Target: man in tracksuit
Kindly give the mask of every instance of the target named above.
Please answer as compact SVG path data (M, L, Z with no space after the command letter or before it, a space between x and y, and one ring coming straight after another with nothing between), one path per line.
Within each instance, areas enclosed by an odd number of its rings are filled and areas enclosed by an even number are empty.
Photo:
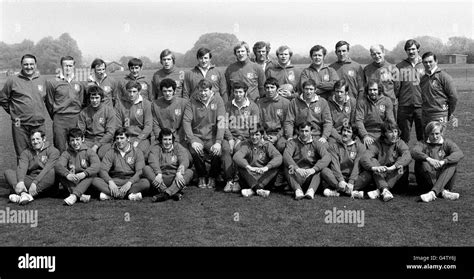
M312 129L312 136L318 141L322 143L326 143L331 133L332 127L332 120L330 110L327 101L316 93L317 88L315 80L309 79L302 84L303 92L299 97L290 101L289 109L285 121L285 135L287 139L293 138L294 128L299 126L302 122L310 122Z
M271 49L270 42L258 41L253 46L252 50L254 54L255 58L251 61L256 63L256 64L261 66L265 73L266 67L271 66L273 62L270 60L268 56L270 52Z
M229 99L225 77L221 71L211 64L212 56L211 50L203 47L197 50L197 55L198 65L197 65L189 71L185 72L183 88L183 98L190 99L194 95L199 93L198 84L200 80L205 79L209 80L212 84L212 91L219 94L225 103L227 103Z
M330 109L333 127L332 128L330 137L330 141L335 141L342 142L342 135L340 134L341 128L345 125L352 126L355 121L356 101L349 93L349 87L347 81L343 79L338 81L334 85L334 91L333 96L329 98L328 103L329 109Z
M256 129L250 129L250 137L233 156L233 160L237 167L240 177L245 183L247 187L241 190L242 196L247 197L251 196L255 193L260 196L264 197L268 197L271 191L265 189L276 176L280 166L282 163L282 156L270 142L263 140L264 130L262 125L258 124Z
M340 78L345 80L347 85L349 88L349 96L357 100L359 97L363 96L364 91L363 70L362 66L358 63L354 61L349 57L350 47L349 43L345 41L338 41L335 46L335 50L337 58L337 61L330 65L331 68L335 69L339 77Z
M404 49L407 54L407 58L396 65L399 71L400 88L395 92L398 100L398 105L397 122L401 131L401 139L405 141L408 144L410 140L410 131L414 121L415 125L416 137L418 141L423 140L422 113L422 102L420 82L421 75L424 75L424 69L419 52L420 44L415 40L411 39L406 41Z
M110 149L112 145L114 132L117 127L117 120L115 111L113 107L105 105L103 102L104 96L104 92L101 87L95 85L88 87L86 96L87 94L90 100L89 105L80 112L77 124L77 127L81 129L85 136L84 144L93 151L96 152L100 159L102 159L106 152Z
M377 199L381 194L384 201L389 201L393 199L393 195L390 191L402 177L408 175L407 170L411 160L410 152L408 146L399 137L399 130L396 124L389 122L385 122L382 127L381 132L381 137L371 145L369 147L360 160L361 165L365 171L360 174L361 183L357 190L363 190L370 182L374 181L377 189L367 193L370 199Z
M225 77L228 89L231 90L232 84L238 81L243 81L248 87L248 96L250 100L256 102L258 98L262 98L264 95L264 90L265 74L261 66L255 63L250 61L249 56L249 52L250 52L248 44L244 42L240 42L239 44L234 47L234 54L238 60L236 62L228 66L225 72ZM232 94L229 99L233 98Z
M296 126L298 130L298 137L287 142L287 145L283 154L283 160L285 167L285 173L292 189L295 191L295 199L299 200L303 198L314 199L314 195L320 184L320 172L330 164L331 158L324 144L313 139L311 130L313 129L309 122L305 121ZM307 188L306 193L303 192L303 188Z
M126 83L130 81L135 81L140 83L142 90L141 88L140 94L143 98L149 100L147 101L153 102L155 99L152 93L152 89L149 82L146 81L146 77L140 74L143 66L142 60L137 58L133 58L128 61L128 68L130 73L123 78L120 82L120 100L127 99L127 92L125 88Z
M311 79L316 82L316 94L326 100L330 97L335 82L340 79L335 69L324 63L324 59L328 51L321 45L316 45L311 48L309 52L312 62L310 66L302 71L299 82L302 92L303 90L303 84L307 81Z
M94 85L101 87L104 91L104 104L109 106L114 107L118 104L120 96L120 82L111 77L107 75L106 70L107 66L104 60L97 58L91 64L91 69L92 73L88 78L87 83L86 81L88 87ZM88 96L86 96L86 100L89 100Z
M366 86L365 96L358 101L356 105L355 122L358 132L358 134L361 140L367 147L375 142L381 136L381 128L384 123L387 122L395 123L392 110L393 106L389 98L385 96L380 92L384 89L375 81L369 81Z
M440 121L445 125L449 122L453 122L453 127L455 123L454 120L454 113L458 98L457 91L452 78L449 74L439 68L436 55L431 52L423 53L422 59L426 74L421 77L420 83L422 95L422 115L423 129L430 121Z
M175 54L168 49L164 49L160 54L160 62L163 67L159 70L155 72L152 78L152 92L155 99L160 98L158 97L164 96L160 90L159 86L162 80L166 78L169 78L175 81L177 86L176 85L175 96L183 98L183 93L182 91L185 74L185 70L180 70L175 67Z
M188 152L182 145L175 141L175 138L172 131L167 128L163 128L160 132L158 139L159 144L154 146L151 150L148 160L148 165L143 170L143 174L152 184L152 191L156 193L152 200L155 202L162 202L169 199L180 200L183 195L182 191L190 182L193 176L193 171L187 167L189 167L190 158L188 156Z
M79 118L79 114L86 103L84 99L85 93L85 88L82 82L75 80L74 74L75 62L73 57L69 56L61 57L60 63L63 71L56 77L47 82L46 106L49 114L53 122L53 134L54 146L61 152L65 151L68 147L67 138L67 134L69 129L76 127Z
M54 167L56 162L60 155L58 150L46 141L45 131L39 130L33 130L30 135L30 147L22 151L16 171L9 169L4 172L6 182L15 192L9 196L10 201L22 205L26 204L34 200L34 198L41 194L45 194L50 190L54 190L55 180L55 174Z
M385 60L385 50L383 45L378 44L370 47L370 54L373 60L373 62L365 66L363 70L364 84L367 84L370 80L374 80L378 82L383 88L383 94L390 98L393 106L392 110L394 115L394 119L397 119L397 113L398 103L395 92L398 92L399 84L399 75L398 70L396 66L390 63Z
M291 64L291 58L294 52L287 46L280 46L276 51L277 58L278 58L277 62L266 68L265 73L266 79L273 78L277 79L279 84L279 88L278 92L281 96L286 98L291 99L298 96L299 88L298 83L300 79L301 70L300 70Z
M142 192L147 191L151 185L146 178L140 178L145 164L143 153L138 149L134 147L130 141L130 134L126 128L122 127L116 130L114 136L115 141L112 149L107 152L102 161L99 176L93 179L92 184L100 193L99 200L122 199L126 197L130 200L137 201L142 200Z
M464 156L459 147L451 140L443 137L444 125L437 121L432 121L426 125L426 141L417 143L411 152L412 156L415 160L415 172L418 185L422 191L429 191L420 196L422 201L427 202L435 200L440 193L443 198L451 200L456 200L460 197L459 193L451 192L454 186L458 164Z
M8 79L0 93L0 104L10 116L12 123L12 134L14 147L16 155L18 161L23 150L29 147L31 130L44 129L46 110L44 101L46 94L46 81L44 77L40 76L36 69L36 57L30 54L26 54L21 59L21 65L22 69L19 74Z
M55 172L58 177L61 184L66 188L67 188L70 194L64 201L66 205L73 205L78 199L83 202L88 202L90 199L90 195L86 195L84 194L92 183L94 177L96 177L100 170L100 160L96 152L86 146L83 132L78 128L73 128L68 133L68 140L69 146L67 150L62 153L55 165Z

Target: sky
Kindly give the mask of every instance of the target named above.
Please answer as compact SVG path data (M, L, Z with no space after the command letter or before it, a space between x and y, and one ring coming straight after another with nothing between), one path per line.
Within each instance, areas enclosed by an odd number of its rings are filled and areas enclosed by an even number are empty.
M77 41L84 58L100 57L106 60L117 60L124 55L149 57L154 61L159 60L159 54L165 47L183 54L190 49L202 34L216 32L235 34L239 40L246 41L251 46L257 41L269 41L272 47L272 53L281 45L288 45L295 52L306 56L312 45L320 44L333 51L336 41L347 40L351 45L360 44L367 48L371 45L381 43L390 51L399 41L422 35L436 36L445 42L452 36L474 37L474 8L473 1L400 0L390 1L360 1L338 0L334 1L312 0L262 0L258 1L240 0L186 0L121 1L91 0L36 1L28 0L0 0L0 41L10 44L19 43L25 39L37 42L48 35L57 38L63 33L67 32Z

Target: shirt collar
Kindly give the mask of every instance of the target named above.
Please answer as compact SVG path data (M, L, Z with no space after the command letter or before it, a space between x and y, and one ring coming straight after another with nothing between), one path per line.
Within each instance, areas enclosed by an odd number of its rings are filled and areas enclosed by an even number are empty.
M429 137L426 141L426 143L431 144L437 144L442 145L444 143L444 139L442 136L438 143L432 143L429 139Z
M246 98L243 103L242 106L239 107L236 103L234 98L232 101L232 105L233 105L238 108L240 109L244 107L248 107L250 104L250 102L248 98Z
M311 136L309 140L305 142L302 140L300 136L298 136L298 140L302 143L306 144L314 142L313 141L313 137Z
M142 95L139 95L137 99L134 103L135 105L138 104L143 101L143 99Z
M310 100L310 103L315 102L319 100L319 97L316 93L312 100ZM306 100L304 98L304 93L301 93L300 98L302 101L306 102Z

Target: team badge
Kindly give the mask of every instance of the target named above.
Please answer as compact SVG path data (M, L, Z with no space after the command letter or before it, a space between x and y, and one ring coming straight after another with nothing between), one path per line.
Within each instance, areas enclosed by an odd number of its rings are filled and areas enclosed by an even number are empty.
M175 80L177 87L177 88L181 87L181 80Z
M314 111L317 115L318 114L321 112L321 108L319 106L315 106L317 107L314 107Z
M384 113L382 112L385 112L386 108L385 109L385 105L381 105L379 106L380 112Z
M140 108L136 110L136 115L138 115L138 116L143 114L143 109Z
M329 81L329 76L330 75L326 74L323 76L323 80L325 81Z
M74 84L74 88L76 92L79 92L80 90L80 85L78 84Z
M147 84L145 83L140 83L140 84L142 88L142 90L147 90Z
M355 151L351 151L349 154L349 157L353 160L354 160L356 156L356 152Z
M41 161L42 163L46 163L48 159L49 158L45 155L41 156Z
M381 79L384 81L389 80L389 76L387 72L383 72L381 75Z
M211 110L216 110L216 106L213 102L210 106Z
M347 105L345 108L345 112L348 113L350 112L350 109Z
M211 80L213 81L217 81L217 75L211 75Z
M175 108L175 114L176 116L180 116L181 114L181 109L177 108L176 110Z
M348 73L349 76L354 77L355 75L354 71L353 70L349 70Z
M312 150L308 150L307 152L307 156L310 157L312 157L314 153Z
M87 168L87 163L86 159L82 159L81 162L81 167L83 168Z
M100 117L99 120L99 124L104 124L105 123L105 119L102 117Z
M247 117L250 115L250 111L246 110L244 110L243 113L244 116Z
M134 163L134 158L132 157L127 157L127 162L129 165L133 165Z
M441 87L438 81L436 80L434 80L431 82L432 86L433 87L437 88Z
M172 163L174 163L178 160L177 159L176 155L172 155L171 160Z
M295 76L293 71L290 71L288 77L288 78L290 81L294 81L295 80Z
M104 88L103 88L105 92L110 92L111 91L111 87L109 86L104 86Z
M425 74L425 70L421 68L418 68L417 71L419 75L424 75Z
M258 155L259 160L264 160L265 158L265 152L261 151L260 151Z
M440 158L444 158L445 154L446 155L444 151L445 150L440 149L438 152L439 159Z
M43 85L38 85L38 90L42 92L43 90Z
M276 113L278 116L282 116L282 109L278 109L277 108Z
M447 111L449 107L448 106L447 104L443 104L442 106L442 110L445 111Z
M397 158L398 154L397 150L394 149L392 152L392 156L393 158Z
M252 79L256 77L255 76L254 73L247 73L247 77L248 79Z

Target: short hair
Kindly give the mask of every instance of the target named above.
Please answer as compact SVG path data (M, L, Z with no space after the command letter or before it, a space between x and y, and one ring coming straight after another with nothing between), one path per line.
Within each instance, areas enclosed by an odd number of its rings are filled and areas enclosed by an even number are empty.
M420 47L420 43L413 39L410 39L406 41L404 48L405 51L413 45L415 45L418 50Z
M236 89L243 89L246 93L248 89L248 85L242 81L237 81L233 83L232 84L232 91L234 91Z
M253 46L253 53L256 54L258 50L264 47L266 48L267 55L267 57L270 52L271 48L270 43L262 41L257 41Z
M172 87L174 92L176 89L177 85L175 80L168 78L166 78L162 80L159 85L159 89L162 90L163 88L167 88Z
M234 55L236 55L236 51L242 47L245 47L246 50L248 55L250 54L250 50L249 45L244 41L239 42L237 45L235 45L233 49Z
M297 129L299 130L307 126L311 128L309 129L313 129L313 128L310 122L308 121L304 121L302 122L297 125Z
M321 50L323 51L323 56L326 56L327 52L326 48L324 48L324 47L320 45L316 45L312 47L309 52L310 56L310 58L312 57L313 53L318 51Z
M375 80L372 79L368 81L365 87L365 93L367 96L368 92L368 88L373 85L376 84L378 88L378 91L379 95L384 94L384 89L381 83Z
M40 128L36 128L36 129L31 130L29 134L29 136L30 140L32 136L36 133L40 133L41 138L45 138L46 134L44 130Z
M212 54L210 49L204 47L200 47L202 48L199 48L196 54L197 59L198 59L204 56L209 53L209 58L212 58Z
M350 44L348 42L341 40L342 41L338 41L335 46L336 51L337 49L337 48L341 47L345 45L347 46L347 49L349 52L350 48Z
M259 132L263 135L265 132L264 126L261 124L263 123L257 122L255 126L256 127L249 127L249 134L253 134Z
M22 56L20 62L22 65L23 60L27 58L34 59L34 60L36 64L37 60L35 56L31 54L26 54Z
M173 63L175 64L175 60L176 60L174 53L170 50L168 49L163 50L160 54L160 63L162 59L167 56L171 55Z
M441 134L443 134L445 127L446 126L442 123L438 121L430 121L425 128L425 136L427 137L431 134L434 129L439 127L440 129Z
M105 101L104 100L104 90L100 87L96 85L91 85L93 86L88 87L87 92L87 96L88 94L89 98L94 95L99 95L101 98L101 102Z
M385 49L383 45L381 44L376 44L371 46L370 47L369 52L372 52L372 49L376 47L378 47L382 50L381 51L385 53Z
M125 127L121 127L117 128L114 134L114 142L116 138L116 137L120 135L125 134L127 138L131 135L129 130Z
M75 61L73 57L71 56L63 56L62 58L61 56L60 63L61 67L63 63L63 61L73 61L75 65Z
M397 130L398 132L398 136L400 136L401 132L398 126L395 122L389 121L382 123L381 131L381 135L380 137L383 141L386 137L385 135L388 131Z
M273 85L277 87L278 90L279 86L279 83L277 79L273 77L269 77L268 80L267 78L264 84L264 87L269 84Z
M134 80L131 80L126 83L125 88L127 90L132 88L136 88L139 91L141 91L142 87L140 83Z
M75 127L68 130L67 139L70 140L72 138L76 138L81 137L79 138L84 138L84 132L79 128Z
M437 62L437 58L435 54L433 52L429 51L425 53L422 55L422 60L423 60L428 57L432 56L434 58L435 62Z
M128 68L131 68L133 66L139 66L141 68L143 65L143 63L141 59L137 58L133 58L128 61Z
M200 89L204 89L209 88L207 89L212 89L212 84L209 80L205 79L201 79L198 84L198 88Z
M100 59L101 58L96 58L96 60L95 58L91 64L91 69L94 69L98 66L102 66L100 65L104 64L106 69L107 67L107 65L104 60Z
M352 132L352 137L350 137L354 140L357 136L357 132L356 134L357 128L357 126L349 124L350 123L344 123L341 127L339 131L338 131L341 136L344 129L350 129Z
M304 89L307 85L311 85L316 89L317 84L316 84L315 80L311 79L309 79L305 81L302 85L302 89Z
M276 51L276 54L278 57L279 53L280 53L286 50L290 51L289 52L290 58L293 56L293 52L291 48L285 45L283 46L278 47Z
M173 144L175 142L175 138L174 134L171 129L167 128L162 128L158 136L158 142L161 143L162 143L162 140L164 136L168 136L171 135L172 137Z
M337 89L344 87L345 87L345 91L347 92L349 91L349 87L345 79L339 79L341 80L337 80L334 85L333 88L334 92Z

